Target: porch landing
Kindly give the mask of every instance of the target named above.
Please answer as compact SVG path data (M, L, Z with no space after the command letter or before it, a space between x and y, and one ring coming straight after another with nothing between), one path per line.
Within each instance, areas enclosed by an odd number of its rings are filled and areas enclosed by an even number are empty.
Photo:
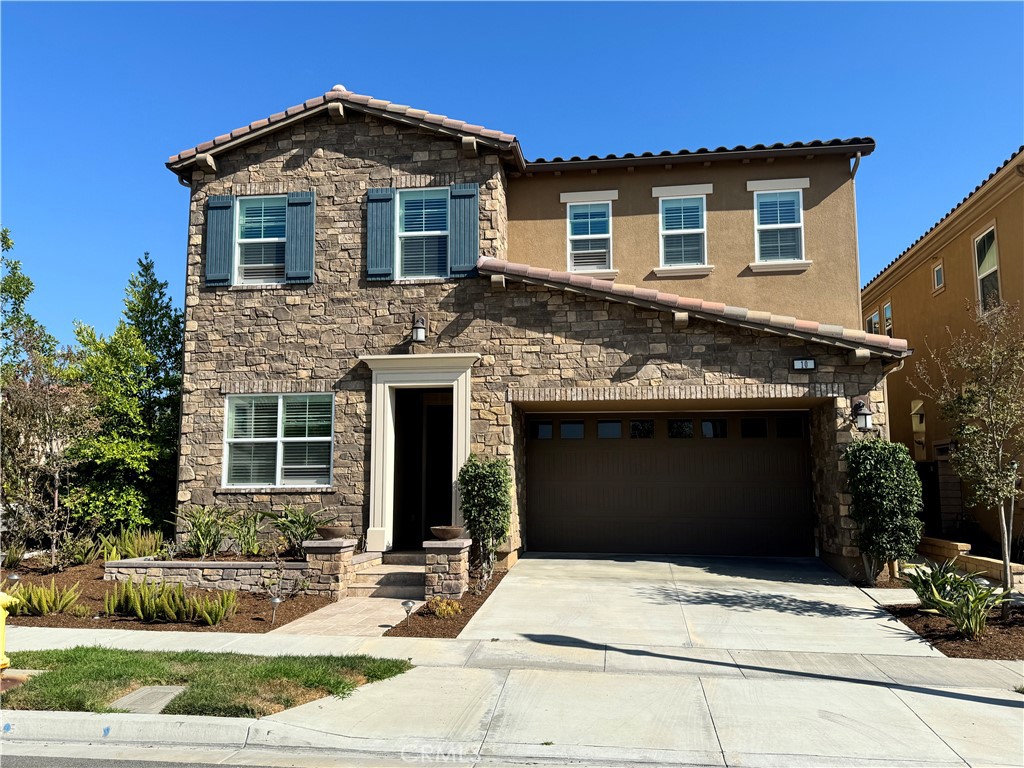
M407 617L402 604L407 598L373 597L346 597L267 633L278 635L301 635L347 637L357 636L378 637ZM421 599L416 601L412 611L416 610L424 603Z

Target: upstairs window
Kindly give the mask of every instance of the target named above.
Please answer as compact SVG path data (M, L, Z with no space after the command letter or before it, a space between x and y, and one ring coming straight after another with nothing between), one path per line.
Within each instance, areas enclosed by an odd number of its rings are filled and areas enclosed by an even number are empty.
M880 328L880 321L879 312L877 311L868 316L865 321L865 331L870 334L879 334Z
M275 284L284 283L286 279L286 222L287 200L285 196L253 197L239 198L237 210L236 249L236 284Z
M681 198L661 198L661 212L662 266L706 265L705 197L701 196Z
M755 192L756 244L756 259L760 262L803 261L802 202L802 192L799 190Z
M944 287L944 267L941 261L932 267L933 283L933 291L937 291Z
M398 230L399 278L447 277L448 272L449 217L449 189L398 190Z
M1000 301L1000 294L998 268L998 249L995 230L993 227L976 239L974 243L978 283L978 295L983 311L989 309Z
M333 425L333 396L327 395L284 395L232 396L228 398L224 479L224 486L329 486L331 482L331 465Z
M885 335L892 337L893 335L893 320L891 303L887 302L883 307L882 318L882 329Z
M611 268L611 202L596 202L594 203L576 203L568 205L568 222L569 264L572 271L606 270Z

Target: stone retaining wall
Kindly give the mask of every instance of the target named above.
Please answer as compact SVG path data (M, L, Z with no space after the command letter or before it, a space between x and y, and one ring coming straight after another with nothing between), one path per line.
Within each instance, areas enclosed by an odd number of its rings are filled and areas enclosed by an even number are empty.
M105 562L103 579L113 581L165 581L171 583L181 583L190 588L233 590L267 593L278 588L285 594L297 591L302 594L330 597L336 599L345 596L352 572L352 557L356 541L345 539L303 542L306 561L286 561L278 565L271 561L163 561L146 558L137 558Z

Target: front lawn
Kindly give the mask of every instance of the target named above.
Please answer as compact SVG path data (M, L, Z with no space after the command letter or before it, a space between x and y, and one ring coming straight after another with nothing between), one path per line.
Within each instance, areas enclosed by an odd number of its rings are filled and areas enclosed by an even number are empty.
M266 657L226 653L129 651L92 647L80 647L68 650L38 651L11 653L12 668L48 670L32 677L23 685L0 695L0 706L12 709L111 712L110 703L145 685L185 685L187 689L168 704L162 713L238 717L263 717L328 695L347 696L360 685L390 678L411 668L407 661L359 656L290 656Z

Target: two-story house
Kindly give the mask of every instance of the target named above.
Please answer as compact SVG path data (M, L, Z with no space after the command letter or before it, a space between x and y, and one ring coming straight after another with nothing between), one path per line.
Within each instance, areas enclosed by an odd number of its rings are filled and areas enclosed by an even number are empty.
M232 507L298 504L330 511L373 551L420 549L431 525L460 522L454 480L471 451L508 457L515 477L515 512L504 560L511 565L521 551L751 555L819 555L848 573L861 567L844 488L843 450L856 434L855 411L874 412L874 429L884 431L883 378L908 354L906 342L860 330L854 176L875 142L865 139L526 161L516 136L336 88L323 95L172 156L167 165L190 191L184 378L179 503Z
M972 325L971 316L976 308L1000 300L1024 306L1024 149L1023 145L984 181L864 287L862 294L865 331L906 338L914 349L941 348L948 343L949 334L960 334ZM949 464L950 428L942 419L935 404L918 390L916 363L911 362L887 378L887 397L892 439L909 446L924 482L926 526L933 535L947 534L974 538L974 545L985 543L973 536L970 527L978 524L991 541L999 541L998 525L991 515L967 516L960 481ZM1024 528L1024 515L1017 515L1018 532ZM1024 326L1020 338L1024 345Z

